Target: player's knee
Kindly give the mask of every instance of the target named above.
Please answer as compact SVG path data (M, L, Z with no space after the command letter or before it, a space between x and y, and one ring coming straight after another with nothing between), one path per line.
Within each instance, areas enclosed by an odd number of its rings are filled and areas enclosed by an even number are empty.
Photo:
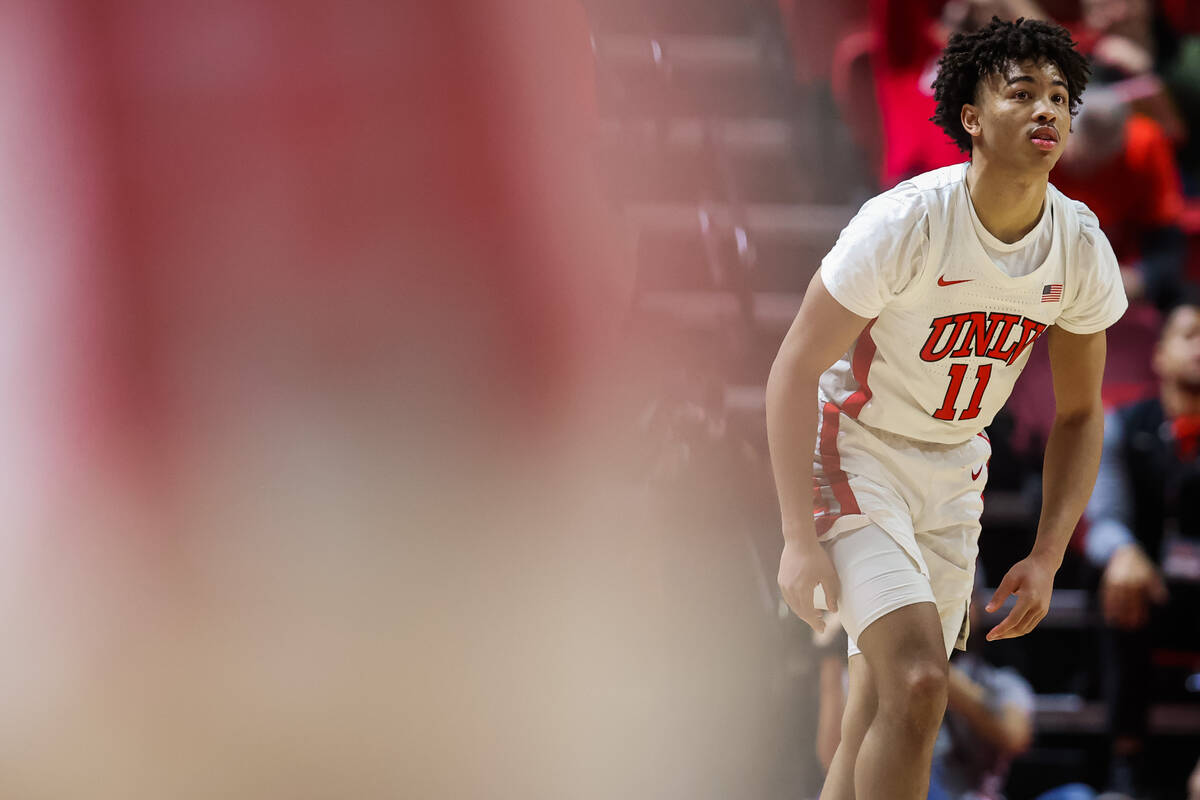
M914 704L944 706L948 690L948 669L946 660L935 661L930 659L919 659L907 665L903 675L903 689L906 697Z
M913 658L897 668L888 706L892 714L900 718L906 726L910 726L920 732L928 733L938 727L945 709L948 690L948 669L945 659Z

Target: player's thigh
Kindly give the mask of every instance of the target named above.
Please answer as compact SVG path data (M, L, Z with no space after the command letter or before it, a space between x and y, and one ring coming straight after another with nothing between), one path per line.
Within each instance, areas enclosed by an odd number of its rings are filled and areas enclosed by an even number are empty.
M857 529L843 533L824 544L838 574L841 590L839 601L839 617L848 634L848 653L852 656L860 651L857 640L861 633L882 617L905 606L924 602L932 604L936 601L930 582L913 559L890 534L875 524L868 524Z
M911 695L944 692L948 669L942 619L934 602L924 601L903 606L877 619L860 634L857 642L875 678L874 683L882 704L891 700L904 700Z

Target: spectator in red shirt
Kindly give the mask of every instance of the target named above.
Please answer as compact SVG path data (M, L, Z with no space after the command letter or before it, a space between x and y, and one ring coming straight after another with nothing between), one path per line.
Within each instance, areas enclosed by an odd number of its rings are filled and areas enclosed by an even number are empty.
M1163 310L1173 305L1181 286L1187 242L1178 224L1183 205L1181 181L1171 143L1155 120L1131 113L1129 106L1114 89L1092 89L1075 122L1075 132L1062 159L1051 175L1051 182L1069 196L1085 203L1097 216L1121 265L1129 299L1145 297Z
M972 30L985 24L995 15L1005 18L1046 18L1037 4L1028 0L953 0L943 6L941 20L936 17L936 5L926 0L870 0L870 24L876 38L871 60L884 143L880 173L881 187L888 188L908 177L965 160L959 147L929 122L935 110L932 87L938 58L952 31Z
M935 111L932 87L938 57L946 43L946 36L929 13L929 3L922 0L873 0L870 4L871 28L876 37L871 63L884 141L880 178L882 187L889 187L910 176L962 161L963 157L957 146L928 121Z

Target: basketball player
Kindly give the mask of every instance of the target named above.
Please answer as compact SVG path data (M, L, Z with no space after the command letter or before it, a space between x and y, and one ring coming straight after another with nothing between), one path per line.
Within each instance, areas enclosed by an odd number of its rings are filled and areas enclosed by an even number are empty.
M964 646L990 444L984 431L1005 401L1038 338L1047 337L1057 406L1044 457L1044 502L1034 548L1003 577L987 608L994 611L1011 593L1018 597L1010 614L987 634L988 641L1021 636L1033 629L1048 611L1056 570L1095 481L1103 433L1100 387L1105 357L1105 331L1127 308L1115 257L1092 212L1048 185L1048 174L1062 153L1089 70L1063 27L1035 21L994 21L984 29L952 38L938 63L935 122L971 156L969 162L922 174L868 201L847 226L815 275L771 370L767 388L768 431L785 539L778 580L790 608L816 630L823 630L818 604L837 610L849 634L849 694L838 745L821 799L893 800L925 797L932 749L946 703L949 653Z

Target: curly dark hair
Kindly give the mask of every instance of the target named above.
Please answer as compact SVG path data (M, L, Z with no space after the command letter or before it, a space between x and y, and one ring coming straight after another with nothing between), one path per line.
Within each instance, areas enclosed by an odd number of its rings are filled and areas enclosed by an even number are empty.
M1003 71L1009 63L1030 60L1037 62L1048 61L1057 66L1067 84L1070 115L1074 118L1091 71L1086 58L1079 53L1067 30L1056 24L1021 18L1013 22L994 17L988 25L974 32L954 34L939 59L937 76L932 85L937 106L931 121L943 129L962 151L971 152L973 139L961 124L962 105L975 102L980 81L989 75Z

